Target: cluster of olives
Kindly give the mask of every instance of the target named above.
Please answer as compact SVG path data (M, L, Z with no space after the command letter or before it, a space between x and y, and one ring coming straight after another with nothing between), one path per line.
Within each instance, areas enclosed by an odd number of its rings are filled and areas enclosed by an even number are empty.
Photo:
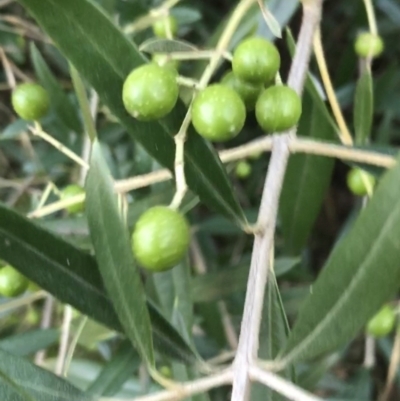
M274 85L274 81L280 67L280 54L272 42L260 37L251 37L241 42L233 52L232 70L227 73L219 83L214 83L197 93L194 99L191 110L192 122L195 129L202 137L214 142L221 142L229 140L237 136L244 126L247 111L255 110L256 118L261 128L267 132L281 132L289 129L296 125L300 117L302 109L301 99L294 90L283 84ZM150 121L165 117L175 106L179 96L179 89L177 81L177 70L161 63L152 62L134 69L124 81L122 97L127 112L139 121Z

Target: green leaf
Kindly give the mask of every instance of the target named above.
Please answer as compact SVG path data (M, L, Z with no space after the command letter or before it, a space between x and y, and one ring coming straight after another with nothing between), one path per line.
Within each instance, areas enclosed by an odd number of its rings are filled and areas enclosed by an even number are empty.
M157 122L140 122L130 117L123 105L121 93L124 81L131 70L145 62L145 58L140 54L134 44L128 40L101 9L88 0L18 0L32 15L83 77L95 89L102 101L120 121L132 136L144 146L149 153L163 165L173 171L175 147L173 135L177 133L186 113L186 109L181 101L169 116ZM185 170L189 187L209 206L233 220L240 226L247 224L242 209L234 193L226 172L215 150L190 127L185 145Z
M173 39L175 40L168 39L150 38L141 44L139 48L140 51L150 53L161 53L184 52L195 52L199 49L191 44L191 43L179 40Z
M101 275L114 306L127 335L136 346L141 356L150 366L154 366L154 355L150 319L146 303L146 298L139 271L133 256L127 228L120 215L112 178L103 157L99 141L94 141L92 148L90 167L86 183L86 211L90 233Z
M309 359L335 349L353 338L382 305L396 293L400 280L400 267L398 261L400 254L397 240L400 236L400 165L398 164L383 176L374 195L344 238L338 243L316 281L311 288L311 292L302 306L298 317L284 351L280 355L280 360L285 365L294 361Z
M86 315L118 331L122 331L121 325L109 298L105 292L101 277L95 259L90 255L78 249L11 210L0 204L0 258L11 264L31 280L63 302L72 306ZM183 339L152 303L148 299L148 306L151 318L155 344L161 352L189 363L193 363L196 358L193 352Z
M373 116L373 87L372 76L370 70L366 69L360 77L357 83L355 94L354 111L354 123L356 144L360 144L365 143L369 138L371 131Z
M7 377L20 388L20 395L25 393L30 397L22 398L15 398L15 389L11 392L12 385L7 387L0 385L0 400L18 400L30 401L34 400L47 401L92 401L94 400L64 380L48 371L34 365L20 357L14 356L0 349L0 372L3 372L2 378Z
M289 333L289 328L286 316L284 311L278 286L274 272L270 271L268 277L264 299L263 313L262 317L259 341L259 357L265 360L272 360L277 356L279 351L283 348L287 340ZM285 401L286 398L258 383L254 383L251 392L251 400L255 401L268 399L270 401ZM292 382L294 382L294 371L289 367L279 374Z
M54 344L58 342L59 336L59 329L48 329L46 330L34 330L23 333L16 334L0 340L0 349L1 349L15 355L22 356L26 356L34 353L40 350L45 349Z
M287 252L292 255L298 255L307 243L311 231L320 211L326 192L329 186L334 164L334 160L330 158L312 155L292 155L289 161L283 185L279 211L281 219L281 224L285 242L284 245ZM303 112L298 131L299 136L320 140L332 139L335 134L329 123L314 101L309 95L305 93L303 103Z
M66 127L79 134L82 130L81 123L75 109L69 99L60 86L57 80L53 74L34 43L32 43L30 48L32 60L36 75L43 86L49 94L51 101L51 105L57 115Z
M140 360L137 354L132 348L128 342L124 342L120 347L118 351L111 361L107 363L93 383L89 387L86 392L95 396L106 396L111 397L118 393L124 384L133 374L139 367L140 363Z

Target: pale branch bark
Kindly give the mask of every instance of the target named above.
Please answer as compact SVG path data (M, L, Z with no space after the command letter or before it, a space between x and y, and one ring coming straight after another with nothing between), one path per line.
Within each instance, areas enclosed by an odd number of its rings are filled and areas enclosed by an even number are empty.
M290 382L286 380L275 374L266 371L255 365L250 367L249 373L251 380L260 382L271 389L278 392L289 400L294 401L322 401L321 398L315 396L309 393Z
M144 396L124 401L177 401L191 396L197 394L205 392L213 388L225 385L232 383L232 370L230 369L211 376L182 384L179 392L171 390L167 390ZM122 401L115 399L101 398L100 401Z
M296 50L290 70L287 84L299 94L302 93L306 76L308 69L309 68L302 68L306 60L307 67L311 56L313 40L315 31L320 22L322 5L322 0L313 0L311 1L304 2L303 9L303 18L300 32L298 37Z
M275 228L280 194L290 153L289 148L290 135L295 135L295 128L291 133L274 137L272 153L262 197L258 220L259 233L256 234L254 243L241 329L237 354L233 365L234 369L232 401L246 401L250 398L251 384L249 373L256 362L259 343L259 335L266 281L270 267L270 255L273 248ZM303 89L305 78L308 68L314 34L315 30L319 23L321 14L322 0L305 2L302 25L297 43L296 51L288 80L288 84L300 94ZM276 390L281 393L285 390L280 388Z
M48 294L45 301L42 313L42 317L40 327L42 329L47 329L51 327L53 311L55 302L54 297L49 294ZM41 350L36 353L34 361L38 366L42 365L46 357L46 350Z
M248 375L249 369L256 359L258 350L258 335L260 327L265 288L269 266L269 256L272 249L279 198L289 156L288 135L274 136L273 150L262 197L258 220L258 225L262 232L255 236L251 263L247 287L245 304L237 353L234 363L234 373L232 401L243 401L248 399L250 394L250 380Z
M396 160L393 156L387 155L372 151L357 149L347 146L339 145L327 142L320 142L298 137L292 137L289 142L289 146L291 153L303 153L338 158L344 160L369 164L385 168L391 168L396 164ZM156 171L134 177L116 181L115 188L116 192L124 193L171 179L173 174L167 169L161 169ZM256 153L270 151L272 147L272 137L264 137L234 148L221 151L219 154L222 162L227 163L243 159ZM34 218L39 218L54 213L74 204L84 201L84 195L78 195L70 198L52 203L45 206L30 213L27 217Z

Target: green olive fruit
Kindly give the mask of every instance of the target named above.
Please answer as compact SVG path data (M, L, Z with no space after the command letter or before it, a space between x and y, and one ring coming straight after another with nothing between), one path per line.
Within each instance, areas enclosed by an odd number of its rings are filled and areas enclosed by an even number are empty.
M50 105L50 101L48 93L41 85L34 83L24 83L19 85L13 90L11 99L14 110L18 116L25 120L31 121L32 120L39 120L47 114Z
M246 109L250 111L254 109L257 100L259 96L264 88L263 85L257 84L253 84L243 81L236 77L232 71L230 71L225 75L220 83L226 85L236 91L243 101L246 107Z
M137 260L142 267L153 272L159 272L169 270L179 263L184 257L188 249L190 238L190 234L189 225L185 217L178 212L166 206L156 206L149 209L141 215L136 223L132 236L132 246L133 252Z
M149 121L159 119L170 113L175 106L179 95L179 90L176 78L176 74L169 68L164 68L154 63L150 63L139 67L133 70L126 79L123 88L123 92L122 96L124 105L129 114L140 121Z
M213 84L198 93L193 103L192 110L192 122L194 127L199 134L210 141L219 142L223 142L231 139L238 135L244 125L246 117L246 111L245 106L241 98L234 90L227 86L220 84Z
M237 177L243 179L247 178L251 173L252 169L250 164L248 162L244 161L240 161L236 166L235 171Z
M153 25L153 31L155 35L156 36L160 38L166 38L173 37L177 34L178 28L178 24L176 18L171 15L168 15L155 21Z
M372 336L377 338L386 336L391 333L394 328L396 320L396 316L393 308L389 305L384 305L380 310L367 324L367 333Z
M384 43L382 39L379 35L375 35L369 32L366 32L359 35L358 36L355 42L355 49L356 53L359 57L363 57L365 58L370 57L374 58L379 56L383 52L384 48Z
M367 195L371 193L376 183L376 180L374 176L358 168L354 168L349 171L347 178L347 185L352 193L358 196L363 196Z
M85 192L84 188L76 184L72 184L67 186L61 191L61 199L64 200L75 196L80 194L84 194ZM71 205L66 208L67 212L71 215L81 213L84 211L85 207L85 202L83 201L72 205Z
M295 126L299 121L302 111L302 105L301 100L297 93L291 88L285 85L275 85L266 89L259 97L256 104L256 118L258 123L263 130L269 132L280 132L285 131Z
M280 67L280 55L277 49L273 43L263 38L255 36L244 40L238 45L233 54L232 67L235 76L243 81L255 84L263 84L270 83L275 77Z
M16 297L20 295L26 291L29 285L29 280L23 275L18 271L11 266L7 265L0 269L0 294L5 297Z

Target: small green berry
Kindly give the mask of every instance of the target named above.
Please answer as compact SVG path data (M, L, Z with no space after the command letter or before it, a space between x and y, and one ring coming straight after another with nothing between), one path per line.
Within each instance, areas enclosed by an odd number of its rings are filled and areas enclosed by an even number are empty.
M154 63L151 63L137 68L132 71L127 78L123 86L123 92L122 97L126 110L135 118L140 121L147 121L159 119L167 115L175 107L179 94L179 89L176 80L176 74L169 68L164 68Z
M369 57L375 58L379 56L383 52L384 48L384 43L382 39L379 35L375 35L369 32L366 32L359 35L358 36L355 42L355 50L357 55L364 58Z
M0 294L5 297L16 297L20 295L26 291L29 285L29 280L23 275L18 271L11 266L7 265L0 269Z
M252 169L250 164L248 162L244 161L240 161L236 166L235 171L237 177L243 179L247 178L251 173Z
M142 267L153 272L159 272L169 270L179 263L184 257L188 249L190 237L189 225L185 217L178 212L166 206L156 206L149 209L141 215L136 224L132 236L132 247L135 257Z
M389 305L384 305L380 310L368 323L367 328L367 333L374 337L382 337L386 336L391 333L394 328L396 320L396 316L393 308Z
M193 126L199 134L210 141L221 142L229 140L238 135L244 125L246 117L246 111L244 103L240 97L234 90L227 86L220 84L213 84L202 91L198 93L193 103L192 110L192 118Z
M47 92L41 85L34 83L24 83L17 86L12 93L12 105L18 116L25 120L30 121L35 120L35 121L39 120L47 114L50 104L50 100Z
M75 196L80 194L84 194L85 192L84 188L80 186L75 184L71 184L64 188L61 192L61 199L64 200ZM85 202L83 201L67 207L66 209L69 214L71 215L81 213L84 211L85 206Z
M243 81L236 77L232 71L230 71L225 75L221 81L221 84L227 85L231 88L236 91L243 101L245 105L247 110L253 110L255 106L257 100L263 89L263 85L257 84L253 84Z
M352 193L359 196L363 196L367 195L372 192L374 187L376 183L376 180L374 176L362 170L357 168L352 168L349 172L347 176L347 184Z
M168 15L155 21L153 25L153 31L156 37L163 38L163 39L167 38L171 38L175 36L177 34L178 28L178 24L176 18L171 15Z
M302 110L302 105L301 100L297 93L291 88L285 85L275 85L266 89L259 97L256 104L256 118L258 123L264 131L271 132L281 132L289 129L295 126L298 122L300 118Z
M261 84L270 83L274 78L280 67L280 55L277 49L273 43L261 37L252 37L243 41L238 45L233 54L232 67L234 74L243 81L255 84Z

